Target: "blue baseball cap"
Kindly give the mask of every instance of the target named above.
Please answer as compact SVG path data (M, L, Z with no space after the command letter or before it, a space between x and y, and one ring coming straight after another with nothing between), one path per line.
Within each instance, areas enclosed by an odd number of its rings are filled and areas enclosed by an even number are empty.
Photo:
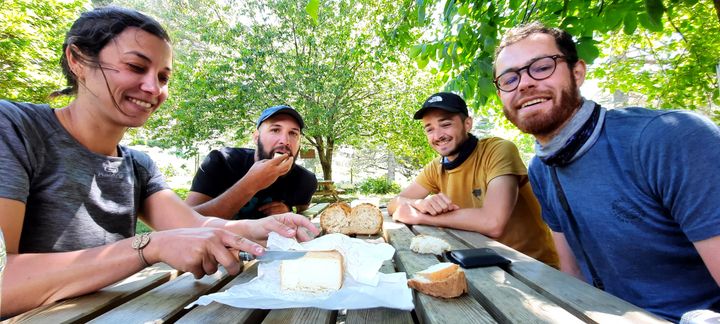
M304 122L302 118L298 112L290 106L286 105L278 105L266 109L263 111L257 121L256 128L259 128L262 123L269 118L277 114L287 114L295 118L299 125L301 130L304 128Z

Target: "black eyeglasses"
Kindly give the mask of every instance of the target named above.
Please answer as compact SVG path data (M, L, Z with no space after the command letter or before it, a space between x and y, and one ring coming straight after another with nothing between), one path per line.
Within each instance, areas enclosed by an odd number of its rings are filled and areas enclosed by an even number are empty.
M535 80L543 80L549 78L555 72L557 65L557 60L567 58L563 55L553 55L551 56L541 57L534 60L527 65L520 68L508 71L495 78L494 83L499 90L506 92L511 92L518 88L521 78L521 70L527 70L528 76Z

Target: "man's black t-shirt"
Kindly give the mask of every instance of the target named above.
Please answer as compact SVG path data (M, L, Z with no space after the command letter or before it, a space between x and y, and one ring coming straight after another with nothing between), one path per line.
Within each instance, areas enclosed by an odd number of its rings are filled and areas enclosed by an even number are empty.
M255 150L244 148L226 148L211 151L202 163L192 182L191 190L215 198L227 190L245 175L254 163ZM267 216L261 212L257 208L273 201L280 201L290 207L309 204L313 194L317 188L317 180L314 174L301 166L294 164L291 170L285 175L280 177L270 186L256 193L246 205L235 215L235 219L257 219Z

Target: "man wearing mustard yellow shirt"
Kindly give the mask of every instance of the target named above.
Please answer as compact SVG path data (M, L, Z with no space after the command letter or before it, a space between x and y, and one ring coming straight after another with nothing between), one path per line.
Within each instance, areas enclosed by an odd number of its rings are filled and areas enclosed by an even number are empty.
M472 119L469 115L465 101L456 94L443 92L431 95L413 117L422 120L422 124L429 143L441 156L428 164L411 184L388 203L388 209L394 220L409 224L425 224L479 232L553 267L558 267L558 259L549 229L542 220L539 206L528 181L527 170L519 155L518 149L512 142L496 137L479 139L469 133L472 126Z

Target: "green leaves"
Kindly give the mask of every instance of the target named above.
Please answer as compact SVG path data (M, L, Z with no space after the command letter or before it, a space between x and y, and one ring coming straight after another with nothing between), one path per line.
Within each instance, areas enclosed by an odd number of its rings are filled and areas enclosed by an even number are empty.
M662 17L665 11L665 8L662 3L662 0L645 0L645 3L649 20L653 26L659 26L662 30Z
M312 18L315 23L319 22L318 21L319 4L320 0L308 0L308 2L305 8L306 13Z
M425 23L425 17L426 13L425 2L424 0L416 0L417 22L421 25Z
M590 64L598 57L600 53L596 45L598 43L590 37L583 37L577 40L577 48L578 56L584 60L589 64Z
M636 13L634 12L628 12L625 16L624 20L623 21L624 25L623 27L623 31L626 35L630 35L634 34L637 27L637 20Z
M647 12L643 12L638 15L638 19L640 23L642 26L650 31L654 32L658 32L662 31L663 27L662 24L659 24L651 18Z
M630 35L626 33L605 35L601 39L605 64L593 69L590 77L600 81L601 87L612 93L626 94L626 99L617 105L642 105L657 108L689 109L701 111L709 116L713 115L713 105L718 105L718 88L715 71L720 43L720 39L714 31L720 30L720 24L715 15L713 4L709 2L698 2L692 5L686 1L666 11L666 19L674 24L676 28L659 28L653 24L647 12L642 12L643 18L639 18L642 27Z
M59 66L64 35L85 5L85 1L61 1L57 0L39 1L24 1L12 0L2 2L0 9L0 64L0 98L12 100L45 103L49 103L48 95L54 91L64 88L66 83ZM67 104L67 100L61 99L50 103L55 106Z
M415 58L422 53L423 53L426 45L422 44L418 45L416 45L410 48L409 54L410 58Z

